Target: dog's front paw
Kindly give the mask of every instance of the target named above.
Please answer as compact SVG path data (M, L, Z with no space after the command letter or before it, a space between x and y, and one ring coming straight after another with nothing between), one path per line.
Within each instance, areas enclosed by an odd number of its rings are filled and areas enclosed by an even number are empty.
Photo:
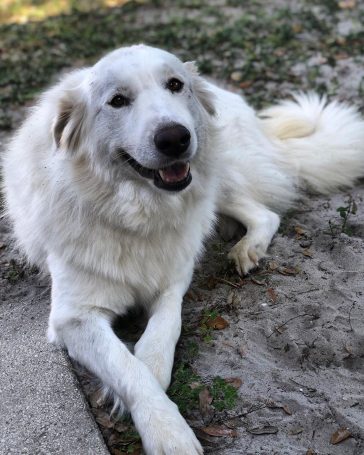
M229 259L234 261L237 270L240 275L245 275L251 270L259 266L259 260L266 256L266 247L262 243L258 242L252 242L252 240L246 237L244 237L231 249L228 255Z
M192 430L178 411L177 406L169 400L163 403L153 400L152 406L145 406L141 405L137 410L133 409L132 413L135 425L141 436L144 449L147 455L203 455L203 450L201 445Z

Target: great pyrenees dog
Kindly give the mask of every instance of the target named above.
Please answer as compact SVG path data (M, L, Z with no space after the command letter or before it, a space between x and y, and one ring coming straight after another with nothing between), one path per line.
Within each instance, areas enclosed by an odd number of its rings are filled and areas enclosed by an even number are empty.
M190 283L195 263L202 251L204 239L211 233L217 212L227 215L246 225L247 233L229 253L240 274L247 274L265 254L279 223L279 213L288 208L296 196L296 187L307 185L320 193L350 185L364 173L364 123L355 109L335 102L329 104L315 95L300 95L258 114L239 96L219 88L200 77L193 63L183 63L170 53L141 44L112 51L92 67L72 72L43 95L13 139L3 159L3 172L7 214L13 225L18 245L31 262L50 273L52 281L52 301L48 334L49 340L66 348L71 356L92 371L112 393L118 406L129 411L140 434L147 454L156 455L169 454L194 455L203 453L200 443L165 391L170 383L175 347L181 331L181 303ZM113 320L135 305L145 306L149 319L145 331L131 352L112 330Z

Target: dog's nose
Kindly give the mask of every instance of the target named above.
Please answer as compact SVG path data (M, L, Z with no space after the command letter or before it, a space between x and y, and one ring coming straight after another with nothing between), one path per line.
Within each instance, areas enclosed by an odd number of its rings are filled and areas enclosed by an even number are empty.
M175 125L163 127L157 131L154 137L154 141L157 148L160 152L168 156L172 156L176 157L180 155L188 149L189 145L191 136L189 130L182 125L176 123Z

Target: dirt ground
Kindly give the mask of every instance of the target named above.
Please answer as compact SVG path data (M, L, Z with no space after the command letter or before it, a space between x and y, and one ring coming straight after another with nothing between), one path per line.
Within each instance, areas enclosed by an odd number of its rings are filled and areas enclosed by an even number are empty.
M205 255L197 267L191 288L185 298L183 313L184 328L176 354L175 371L170 394L197 433L207 453L223 455L287 455L360 455L364 453L364 311L363 285L364 265L364 183L359 183L353 190L329 196L303 195L296 206L287 212L269 250L269 255L255 273L242 279L234 272L226 256L235 239L225 240L218 234L207 242ZM350 102L363 110L364 76L364 3L360 1L280 1L263 2L204 2L204 10L182 1L165 9L156 1L147 14L140 7L132 12L134 24L145 25L146 38L139 32L133 38L165 46L187 58L191 47L201 67L224 84L229 83L246 95L249 101L259 107L296 89L317 90ZM141 452L139 440L128 421L110 419L107 406L99 407L94 380L79 370L82 384L111 451L115 455ZM40 283L36 271L25 265L18 253L10 253L8 227L0 220L0 248L1 276L5 290L2 305L13 298L11 289L27 294ZM19 107L29 98L16 99L11 89L0 92L3 107L0 113L3 129L0 135L1 149L12 132L4 129L16 127L25 111ZM157 18L168 27L172 16L176 39L149 34L148 27ZM202 16L204 33L217 41L208 46L202 35L185 34L192 30ZM219 36L208 29L219 19L219 10L226 20ZM118 333L136 339L135 317L127 331L119 327ZM43 280L44 291L38 298L49 306L48 282ZM287 24L296 31L295 41L280 32ZM235 36L242 24L233 21L244 18L246 29L245 36ZM24 75L11 83L20 91L27 79ZM278 11L280 15L275 30L268 17ZM67 55L67 65L77 64L75 55ZM251 44L257 56L251 60ZM273 52L277 55L274 61L268 60ZM38 85L43 86L43 70ZM102 51L101 46L95 50L95 56ZM245 39L246 48L238 49ZM262 36L264 26L270 32ZM81 57L83 64L91 56ZM221 49L223 38L228 45ZM11 54L5 48L4 58ZM62 55L54 52L54 60Z

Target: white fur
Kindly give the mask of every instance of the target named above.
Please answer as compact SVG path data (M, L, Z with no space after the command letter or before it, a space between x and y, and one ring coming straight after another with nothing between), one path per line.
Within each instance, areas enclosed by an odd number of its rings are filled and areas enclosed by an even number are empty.
M295 198L295 189L302 179L321 191L352 183L364 170L364 123L352 108L334 103L327 106L315 96L298 96L295 103L285 103L264 112L260 119L241 97L220 89L199 77L191 63L183 65L177 58L166 52L144 46L134 46L114 51L92 67L72 73L45 94L15 136L4 156L3 168L7 213L13 223L17 243L31 261L50 272L52 279L52 306L49 325L49 339L67 347L70 355L82 363L101 379L105 387L113 392L116 402L130 411L148 454L201 454L202 449L194 434L165 393L170 381L175 346L181 330L181 302L190 282L195 262L202 249L203 240L211 230L216 209L247 225L247 235L230 251L240 273L247 273L264 255L279 224L279 213L287 208ZM140 176L129 164L118 159L118 148L126 149L130 156L146 167L156 169L167 165L169 161L154 148L153 137L159 127L172 122L184 124L191 133L191 143L185 157L191 162L192 183L178 194L157 189L151 180ZM148 309L150 322L132 354L115 335L111 327L112 320L137 303ZM114 110L108 103L113 94L122 92L132 100L130 106ZM172 76L183 80L185 85L181 93L170 93L166 88L166 80Z

